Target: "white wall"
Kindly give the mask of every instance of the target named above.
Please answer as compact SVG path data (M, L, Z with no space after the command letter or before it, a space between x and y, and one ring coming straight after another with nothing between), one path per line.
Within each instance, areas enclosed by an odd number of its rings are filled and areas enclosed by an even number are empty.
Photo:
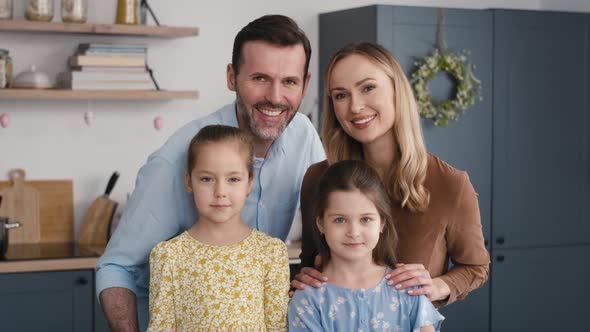
M199 26L201 33L199 37L179 39L122 38L95 36L0 32L0 48L9 49L13 59L15 74L34 64L53 77L66 69L65 61L80 42L145 42L149 44L149 63L155 70L160 85L167 89L199 89L202 97L197 101L144 102L74 101L14 101L0 100L0 113L7 113L11 120L9 128L0 128L0 179L4 180L8 170L19 167L26 170L29 179L74 179L75 223L79 225L88 206L95 197L103 192L108 176L115 170L120 170L121 178L111 197L124 204L126 194L132 191L137 171L151 152L158 148L175 129L194 118L202 116L233 100L233 95L226 89L225 76L226 63L230 62L233 39L238 30L250 21L264 14L277 13L288 15L295 19L308 34L315 52L311 63L312 81L302 108L310 109L317 98L318 72L318 13L374 4L374 1L335 0L331 1L311 0L286 1L274 0L227 0L205 1L183 0L151 0L150 2L162 24L184 26ZM383 4L469 8L509 8L590 12L590 0L425 0L397 1L379 1ZM116 1L90 1L89 21L109 23L114 20ZM165 125L161 131L154 131L151 120L158 114L164 118ZM91 127L84 124L83 115L86 110L94 111L95 118ZM25 0L15 0L15 16L22 19ZM58 0L57 4L55 21L60 20Z

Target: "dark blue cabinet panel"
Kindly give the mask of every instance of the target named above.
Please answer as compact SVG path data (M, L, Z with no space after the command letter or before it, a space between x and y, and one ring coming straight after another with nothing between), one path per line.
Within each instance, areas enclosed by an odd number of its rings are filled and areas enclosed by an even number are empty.
M27 273L0 274L0 325L4 331L58 331L62 332L73 331L92 331L93 327L92 309L93 281L93 271L68 271L66 272Z
M588 15L580 14L515 11L495 11L494 80L494 196L493 203L494 225L494 238L504 241L494 241L495 248L513 248L590 243L590 232L588 194L589 158L588 138L589 90L587 69L590 64L588 36Z
M516 249L494 250L491 280L491 286L493 290L492 303L492 332L533 331L537 332L574 331L584 331L588 329L586 318L588 313L587 300L590 295L590 268L587 262L590 255L590 246L573 246L571 247L555 247L528 249Z

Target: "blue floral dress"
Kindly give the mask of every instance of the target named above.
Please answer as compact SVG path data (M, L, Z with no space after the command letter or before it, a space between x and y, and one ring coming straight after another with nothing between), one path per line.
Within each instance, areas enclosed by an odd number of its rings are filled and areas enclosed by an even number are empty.
M407 290L399 291L387 284L385 277L378 285L368 290L362 289L353 290L336 286L326 282L321 288L307 287L303 290L296 291L289 305L288 318L290 331L353 331L357 332L380 331L410 332L419 331L421 327L432 325L438 332L444 318L436 309L425 295L413 296L407 294Z

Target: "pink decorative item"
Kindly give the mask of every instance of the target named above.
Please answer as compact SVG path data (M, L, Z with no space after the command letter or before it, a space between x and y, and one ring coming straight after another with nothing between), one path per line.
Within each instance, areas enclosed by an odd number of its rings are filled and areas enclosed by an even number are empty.
M156 116L153 121L154 128L157 130L160 130L163 126L163 120L161 116Z
M3 128L7 128L9 125L10 120L8 114L4 113L0 115L0 126Z

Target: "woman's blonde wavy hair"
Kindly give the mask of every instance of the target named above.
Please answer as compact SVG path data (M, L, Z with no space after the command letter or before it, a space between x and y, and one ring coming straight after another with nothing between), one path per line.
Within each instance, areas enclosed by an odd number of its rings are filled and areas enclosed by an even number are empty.
M409 82L401 67L388 50L378 44L367 42L349 44L336 52L331 59L324 77L323 141L329 164L344 160L363 160L363 149L361 144L346 133L342 128L336 117L332 100L330 94L330 78L335 65L341 60L353 54L361 55L382 69L388 76L393 84L395 115L393 130L397 148L396 160L383 180L389 195L394 202L399 203L401 208L406 208L413 212L420 212L425 210L429 203L429 194L424 185L426 174L428 157L424 142L415 98Z

